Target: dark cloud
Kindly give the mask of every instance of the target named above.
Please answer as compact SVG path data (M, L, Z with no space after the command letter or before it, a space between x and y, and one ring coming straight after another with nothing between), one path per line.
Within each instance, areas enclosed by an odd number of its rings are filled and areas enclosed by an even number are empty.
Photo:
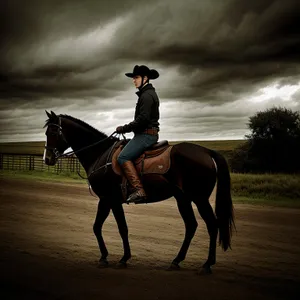
M127 83L123 77L125 69L139 62L153 64L163 70L176 65L184 78L182 84L172 88L165 87L161 88L161 95L181 99L195 99L206 102L225 102L237 99L242 93L246 93L277 78L299 76L300 28L300 5L298 0L281 1L265 0L241 1L235 0L212 3L197 0L177 1L165 1L157 4L146 1L81 1L77 0L47 1L7 1L3 2L1 13L1 55L0 62L1 98L6 99L11 96L24 98L59 97L99 96L109 97L116 91L124 91ZM104 26L119 18L125 18L124 22L112 36L106 36L110 41L109 45L95 47L92 52L88 41L83 38L91 31ZM71 47L80 45L80 49L68 48L68 41ZM82 34L82 42L74 43ZM230 96L222 98L220 94ZM100 37L96 32L94 38Z
M117 60L112 61L106 57L110 54L97 53L97 48L101 51L101 43L91 51L91 43L100 36L96 31L88 40L84 37L97 29L102 30L108 22L112 22L127 12L138 7L143 4L143 0L138 2L131 0L120 1L116 0L107 1L89 0L85 1L73 0L64 0L58 1L46 0L42 1L34 0L23 1L19 0L1 0L0 24L0 99L7 99L14 96L26 99L32 98L69 96L71 98L86 95L101 95L106 97L113 94L115 89L122 90L121 85L114 85L120 71L121 63L118 64L118 69L113 65Z
M299 0L280 1L267 0L243 1L227 1L217 5L189 0L184 3L178 2L171 6L161 6L150 13L154 20L143 24L141 16L131 19L133 30L128 30L128 26L119 32L120 42L125 46L118 53L130 58L133 54L141 60L153 61L164 66L180 66L180 72L189 79L184 83L188 88L180 92L180 87L174 90L172 97L182 98L186 94L186 98L201 95L202 101L215 101L222 102L230 100L219 97L218 90L239 85L240 92L246 93L250 90L266 84L273 80L295 76L299 82L300 60L300 4ZM236 93L234 98L239 97L241 93ZM143 35L138 35L142 31ZM132 48L132 44L137 46Z
M2 0L0 14L0 96L1 136L7 136L8 129L25 137L26 125L32 119L30 131L35 134L45 118L43 109L53 109L59 113L71 113L78 117L87 119L101 126L98 116L109 131L111 124L126 122L132 117L136 97L130 81L123 73L133 70L134 64L147 64L161 73L160 78L154 82L163 104L170 102L175 108L167 107L164 116L168 123L162 122L167 129L180 124L180 129L203 134L210 129L217 132L217 128L232 129L232 134L245 128L245 118L258 107L265 107L254 102L246 108L234 103L242 99L248 99L260 89L276 81L279 86L296 85L300 83L300 4L299 0L255 0L251 1L229 0L220 1L178 0L153 1L117 0L104 1L96 0L48 0L40 1ZM293 109L299 109L299 91L291 99ZM188 106L190 101L194 101L197 109ZM183 104L190 108L185 112L181 111ZM281 103L274 95L273 103ZM176 117L180 112L185 116ZM200 122L203 127L199 129Z
M20 98L26 100L36 100L44 98L59 98L63 97L70 98L91 97L96 96L103 98L108 98L114 96L117 92L126 90L128 87L128 82L122 80L121 76L117 74L115 66L105 67L92 70L76 70L76 67L68 67L68 68L57 66L47 66L39 68L32 73L14 74L12 73L2 77L1 98L8 99L14 97Z
M83 33L87 30L94 27L105 24L109 20L129 11L143 4L144 0L137 2L133 0L126 0L122 1L116 0L105 1L97 0L85 0L84 2L80 0L45 0L41 1L37 0L1 0L0 18L1 22L0 31L2 41L8 46L16 46L24 44L36 43L40 39L50 38L54 41L60 36L76 36Z

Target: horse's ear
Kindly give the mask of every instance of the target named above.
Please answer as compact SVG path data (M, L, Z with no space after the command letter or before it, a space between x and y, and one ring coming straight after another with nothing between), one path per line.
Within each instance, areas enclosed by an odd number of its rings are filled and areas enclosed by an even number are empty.
M51 116L54 122L58 122L58 118L59 118L52 110L51 112Z
M51 114L47 111L45 110L46 113L49 119L51 118Z

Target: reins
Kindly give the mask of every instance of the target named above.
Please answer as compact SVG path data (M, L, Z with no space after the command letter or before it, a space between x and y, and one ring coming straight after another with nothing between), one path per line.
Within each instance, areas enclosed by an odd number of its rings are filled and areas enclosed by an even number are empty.
M115 134L119 135L118 134L115 130L112 134L105 138L101 140L89 145L79 149L75 151L73 150L63 154L59 154L56 158L58 159L59 158L71 156L71 155L76 154L90 148L95 146L109 139L115 135ZM125 137L122 133L124 140L125 138Z

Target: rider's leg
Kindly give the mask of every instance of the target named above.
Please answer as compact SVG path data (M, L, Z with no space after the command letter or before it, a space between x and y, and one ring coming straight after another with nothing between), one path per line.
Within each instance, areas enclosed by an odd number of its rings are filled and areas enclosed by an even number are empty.
M144 189L138 174L134 165L133 161L137 158L148 148L152 145L158 141L158 135L139 134L135 134L135 135L126 145L120 153L118 157L118 161L127 179L131 185L134 189L134 191L127 200L127 202L139 202L146 199L146 195Z

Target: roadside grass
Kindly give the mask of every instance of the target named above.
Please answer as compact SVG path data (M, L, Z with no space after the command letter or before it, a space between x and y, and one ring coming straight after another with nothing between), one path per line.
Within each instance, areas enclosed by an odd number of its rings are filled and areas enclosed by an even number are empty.
M260 198L262 197L268 199L274 198L282 199L286 198L293 199L300 199L300 174L241 174L231 173L232 185L232 192L237 196L243 197Z
M300 174L241 174L231 173L232 185L232 194L235 202L240 203L251 204L268 205L284 207L296 207L300 208Z
M232 194L233 202L242 204L263 205L282 207L289 207L300 208L300 175L272 174L241 174L231 173ZM39 171L14 171L2 170L0 173L0 179L5 177L13 179L24 179L40 181L51 181L65 183L73 183L86 184L87 180L80 178L77 173L68 173L66 172L57 174L53 172Z

